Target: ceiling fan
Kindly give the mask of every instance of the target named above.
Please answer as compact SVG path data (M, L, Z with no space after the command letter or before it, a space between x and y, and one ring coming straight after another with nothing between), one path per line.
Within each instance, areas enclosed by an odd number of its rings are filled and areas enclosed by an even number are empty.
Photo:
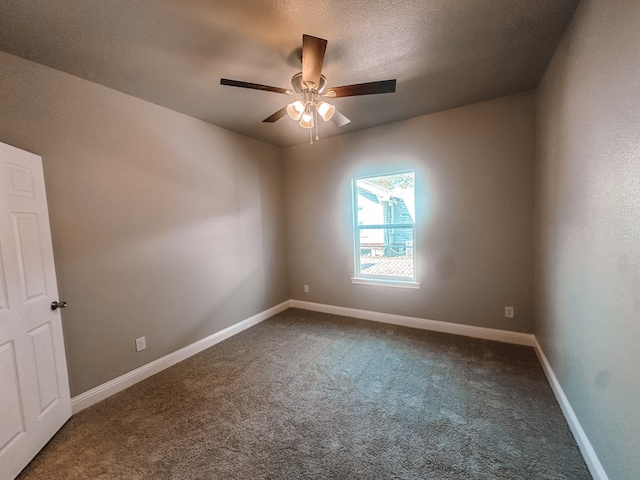
M348 118L336 110L334 106L326 102L322 98L331 98L388 93L395 93L396 79L327 88L327 80L321 73L324 58L327 45L327 40L303 34L302 57L302 71L294 75L291 81L293 90L253 83L221 78L220 84L230 86L260 90L294 96L299 98L262 121L268 123L274 123L287 114L294 120L299 121L299 125L304 128L311 129L316 125L316 140L318 139L317 132L317 118L318 114L324 121L332 120L337 126L342 126L350 122Z

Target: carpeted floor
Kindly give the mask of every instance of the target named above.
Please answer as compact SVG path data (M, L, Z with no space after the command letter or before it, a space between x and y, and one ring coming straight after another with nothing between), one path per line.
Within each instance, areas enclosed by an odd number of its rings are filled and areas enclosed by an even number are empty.
M25 470L18 479L292 479L586 479L591 478L532 348L386 325L294 309L290 309L74 416Z

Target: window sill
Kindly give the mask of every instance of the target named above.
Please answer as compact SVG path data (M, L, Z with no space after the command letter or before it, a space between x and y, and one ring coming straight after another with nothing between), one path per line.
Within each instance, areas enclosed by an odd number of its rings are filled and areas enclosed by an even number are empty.
M351 281L353 284L370 285L392 287L401 288L416 289L420 289L420 283L418 282L407 280L398 280L380 279L366 278L356 277L352 277Z

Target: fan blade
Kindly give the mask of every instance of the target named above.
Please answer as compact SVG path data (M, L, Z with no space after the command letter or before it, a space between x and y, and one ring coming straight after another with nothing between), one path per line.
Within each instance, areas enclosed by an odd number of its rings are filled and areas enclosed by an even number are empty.
M263 119L263 123L274 123L287 114L287 107L285 106L264 120Z
M240 81L221 78L220 83L222 85L253 89L267 91L276 93L287 94L293 94L292 90L282 88L252 83Z
M303 35L302 60L302 81L304 85L308 82L313 82L316 88L320 85L320 78L323 61L327 45L327 40L307 35Z
M389 93L395 92L396 86L396 79L388 80L350 85L330 88L324 95L330 97L344 97L361 95L365 95Z
M350 123L350 120L345 116L343 114L336 110L333 115L331 119L331 121L335 123L336 125L340 127Z

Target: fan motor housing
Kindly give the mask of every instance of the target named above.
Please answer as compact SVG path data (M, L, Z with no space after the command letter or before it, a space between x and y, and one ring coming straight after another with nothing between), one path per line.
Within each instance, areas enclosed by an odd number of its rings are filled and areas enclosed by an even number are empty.
M295 92L301 95L308 88L303 84L302 79L302 72L299 72L292 77L291 82L293 88ZM316 89L317 94L322 94L326 90L327 86L327 81L324 75L320 75L320 80L319 84Z

